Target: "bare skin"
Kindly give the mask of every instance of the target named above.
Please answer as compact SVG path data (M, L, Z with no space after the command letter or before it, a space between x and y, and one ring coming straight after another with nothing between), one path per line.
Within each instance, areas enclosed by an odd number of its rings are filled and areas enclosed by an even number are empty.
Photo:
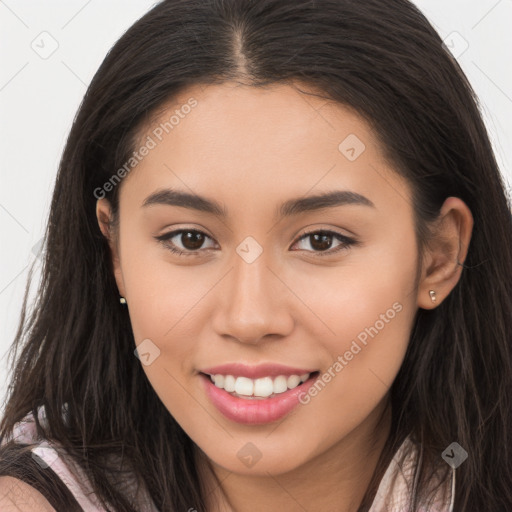
M162 402L210 461L223 486L216 490L203 465L202 475L213 490L208 498L211 511L356 511L369 483L390 428L388 404L389 389L403 361L417 309L438 307L458 282L474 225L471 212L459 198L447 198L440 212L435 239L425 251L421 267L415 238L411 189L385 160L377 139L363 119L343 106L302 93L284 84L262 89L230 83L207 87L193 86L178 97L152 126L140 132L141 145L156 126L193 96L198 105L181 119L122 181L120 193L120 233L108 232L110 205L106 199L97 200L97 215L100 228L110 242L119 294L126 298L137 346L148 338L161 352L144 371ZM372 325L378 331L316 395L279 421L256 426L237 423L222 415L206 396L199 375L199 369L228 362L241 362L250 365L266 362L318 369L321 376L349 351L353 341ZM279 218L276 212L284 201L342 189L365 196L367 203L347 203ZM226 217L167 204L142 205L151 193L170 187L218 201L227 211ZM179 229L204 232L203 244L191 245L181 233L163 243L154 238ZM249 468L236 453L250 441L262 456ZM304 233L334 232L325 249ZM240 244L251 251L260 246L262 253L249 263L236 251ZM177 248L196 255L177 255L168 250L173 241ZM257 243L248 247L241 243L249 236ZM356 240L347 246L336 234ZM436 302L432 302L429 290L435 290Z

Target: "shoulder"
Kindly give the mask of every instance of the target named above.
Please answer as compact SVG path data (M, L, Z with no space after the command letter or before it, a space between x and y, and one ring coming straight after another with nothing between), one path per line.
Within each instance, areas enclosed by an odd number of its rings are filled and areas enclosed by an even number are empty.
M413 440L411 436L407 436L395 453L378 487L370 512L375 512L383 510L411 510L414 497L421 490L420 500L418 511L428 510L436 510L436 512L453 512L453 499L455 482L454 473L449 471L444 461L428 467L428 472L431 477L419 490L415 476L418 465L422 463L425 455L422 443ZM435 508L428 508L428 503Z
M44 496L33 487L19 479L9 476L0 476L0 509L4 512L56 512Z

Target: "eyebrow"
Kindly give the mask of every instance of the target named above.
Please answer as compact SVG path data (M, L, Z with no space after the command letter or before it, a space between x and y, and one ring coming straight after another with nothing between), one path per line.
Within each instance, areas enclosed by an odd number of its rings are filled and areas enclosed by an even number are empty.
M280 217L287 217L306 212L313 211L350 204L362 205L375 208L374 203L366 197L351 191L341 190L337 190L315 195L290 199L285 202L278 208L277 213ZM160 205L177 206L195 210L211 214L225 219L228 215L227 210L219 203L214 200L198 195L174 189L163 189L150 194L143 202L142 207L145 208L154 205Z

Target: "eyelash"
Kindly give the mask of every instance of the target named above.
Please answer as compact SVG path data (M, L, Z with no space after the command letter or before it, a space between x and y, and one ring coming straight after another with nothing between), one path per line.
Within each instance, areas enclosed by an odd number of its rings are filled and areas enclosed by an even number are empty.
M333 231L325 230L317 230L304 233L300 236L294 244L303 239L315 234L331 235L342 243L334 249L329 249L325 251L306 251L308 252L312 252L320 256L332 255L359 243L354 239ZM190 250L184 251L175 247L176 246L170 244L170 239L175 237L177 234L188 233L199 233L211 239L205 232L193 229L180 229L154 238L162 243L166 249L180 256L198 256L201 250L194 251Z

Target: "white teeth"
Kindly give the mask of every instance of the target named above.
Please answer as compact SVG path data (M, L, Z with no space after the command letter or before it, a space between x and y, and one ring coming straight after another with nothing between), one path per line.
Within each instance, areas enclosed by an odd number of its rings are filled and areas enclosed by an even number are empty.
M292 389L296 387L300 384L300 377L297 375L290 375L287 380L287 385L289 389Z
M214 376L214 383L216 387L223 388L224 386L224 376L220 374L218 374Z
M269 376L264 378L256 379L254 382L254 396L265 397L270 396L274 391L274 387L272 379Z
M287 386L287 378L284 376L279 376L274 379L274 393L280 393L284 392L288 389Z
M291 375L287 377L282 375L275 377L264 377L252 380L246 377L235 377L232 375L225 375L217 374L210 377L215 386L231 393L245 397L254 397L265 398L277 394L283 393L289 389L294 389L309 378L311 374L307 373L302 375Z
M235 390L235 378L231 375L226 375L224 381L224 389L229 392L234 392Z
M235 384L235 392L240 395L250 396L253 394L254 386L254 381L248 378L244 377L237 377Z

